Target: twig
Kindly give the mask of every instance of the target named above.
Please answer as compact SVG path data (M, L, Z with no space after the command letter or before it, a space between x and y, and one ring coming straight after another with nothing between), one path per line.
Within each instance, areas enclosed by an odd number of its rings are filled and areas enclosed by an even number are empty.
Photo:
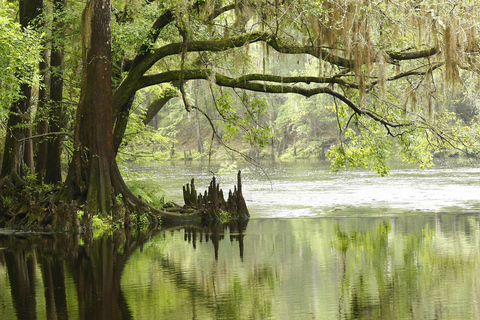
M70 133L66 132L52 132L48 133L32 136L21 139L17 139L14 137L17 141L18 142L22 142L33 139L37 138L46 137L44 136L60 135L64 135L68 136L73 139L74 137Z

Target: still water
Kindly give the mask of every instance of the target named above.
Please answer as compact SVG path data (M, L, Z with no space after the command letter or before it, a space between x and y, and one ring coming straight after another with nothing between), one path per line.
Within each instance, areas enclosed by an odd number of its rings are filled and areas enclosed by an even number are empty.
M331 174L326 165L315 163L274 164L264 170L223 164L207 168L205 164L164 163L158 166L135 167L135 171L143 171L153 182L161 180L167 197L181 203L181 186L195 176L198 190L203 190L212 176L207 169L217 172L221 185L227 189L235 183L235 169L242 169L244 194L253 219L246 223L200 227L194 226L153 230L148 232L120 231L94 237L88 236L34 234L3 230L0 236L0 319L317 319L480 319L480 240L480 168L474 165L440 164L426 171L404 166L395 166L390 177L382 178L363 170Z

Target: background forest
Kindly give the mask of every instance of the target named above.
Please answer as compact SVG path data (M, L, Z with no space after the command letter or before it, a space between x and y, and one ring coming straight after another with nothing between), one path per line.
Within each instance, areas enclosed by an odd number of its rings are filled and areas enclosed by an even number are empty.
M434 1L307 1L301 0L245 1L66 0L0 1L0 103L3 157L0 185L4 190L2 198L3 211L15 211L15 200L29 187L40 187L42 195L55 194L47 200L42 196L26 201L42 208L63 202L82 206L87 203L93 213L123 217L123 211L142 204L123 183L116 161L153 161L167 159L243 158L250 160L302 157L330 159L334 171L347 167L367 167L382 175L389 174L388 160L394 157L426 167L430 165L434 155L463 155L476 158L479 151L478 95L479 47L479 7L475 1L438 3Z

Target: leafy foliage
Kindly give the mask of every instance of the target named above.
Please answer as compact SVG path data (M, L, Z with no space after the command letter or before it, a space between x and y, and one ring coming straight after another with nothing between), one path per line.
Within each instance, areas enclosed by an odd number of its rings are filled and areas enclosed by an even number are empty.
M177 68L181 80L192 70L199 70L200 78L208 81L210 88L202 87L203 98L197 103L198 88L185 81L184 101L190 101L195 91L195 106L207 118L201 126L211 128L219 141L223 140L239 148L240 134L244 144L253 149L264 148L270 144L280 155L289 148L303 147L299 153L323 156L325 147L334 143L330 153L334 170L346 167L368 167L383 175L388 174L387 161L398 147L392 138L397 138L404 159L428 167L433 153L449 147L437 140L465 140L464 131L456 130L457 137L438 134L443 130L436 121L439 106L443 102L437 93L460 81L459 65L475 70L474 30L475 8L471 1L460 7L450 4L442 8L432 1L417 7L409 3L400 3L360 1L303 1L278 3L213 1L183 1L176 3L162 1L157 10L150 4L143 9L131 10L131 16L143 15L119 32L129 39L123 47L134 48L148 40L135 34L135 24L140 31L155 15L166 14L171 10L174 21L163 26L156 42L148 44L153 52L141 52L156 62L145 73L159 75L157 83L163 83L160 76L164 72ZM192 131L178 130L192 123L191 117L181 116L179 105L164 130L181 142L183 150L191 148L185 141ZM181 53L155 57L157 47L159 52L176 44L182 44ZM336 98L334 114L329 114L325 107L331 105L331 99L310 97L324 93ZM280 98L267 96L263 93L285 93L297 92L309 99L290 96ZM197 140L210 140L208 132L197 130ZM466 151L464 146L449 143L451 148ZM209 90L215 93L215 98L207 98ZM187 43L197 43L199 47L186 47ZM241 89L259 92L252 95ZM228 78L224 83L216 75ZM469 79L462 79L464 83L475 83ZM205 40L205 48L198 43ZM449 127L458 123L450 121Z
M215 153L214 144L225 147L227 153L235 149L258 157L261 148L270 147L270 156L290 154L294 157L311 155L323 157L327 147L334 172L344 168L369 168L381 175L389 174L388 160L398 153L406 161L429 167L435 153L460 153L474 158L480 155L480 128L476 101L480 70L478 43L480 7L472 0L440 3L436 1L408 2L344 0L298 1L137 0L133 1L112 0L113 9L104 12L112 15L112 33L113 97L95 111L113 111L114 150L123 141L118 160L149 160L206 157ZM6 118L7 111L19 97L19 84L26 83L33 88L32 102L43 92L38 69L43 42L46 48L64 49L64 84L62 106L69 106L60 119L62 130L82 132L84 107L79 94L100 77L83 82L84 66L94 61L83 61L81 28L85 3L67 1L67 10L52 13L52 3L46 2L42 23L44 28L37 32L30 28L23 29L15 21L17 13L11 1L0 0L0 114ZM31 102L34 108L22 110L22 114L11 127L32 130L32 136L42 137L52 109ZM33 140L24 130L13 153L6 149L5 155L15 154L17 159L23 159L25 151L41 152L36 144L33 149L24 147ZM63 146L79 158L71 162L72 167L85 159L71 140ZM159 109L151 109L153 103L162 97L167 99ZM145 125L153 116L149 112L158 113L151 125ZM48 84L49 71L42 75ZM82 186L75 189L92 194ZM21 172L23 164L12 169ZM36 157L28 154L30 163ZM89 135L75 134L82 138ZM16 175L23 179L23 172Z
M34 72L40 59L41 41L43 35L36 32L30 28L22 29L20 25L14 20L15 14L15 9L11 2L4 0L0 0L0 114L2 119L5 119L6 112L12 102L19 98L19 83L27 83L33 86L38 80L38 73ZM36 75L36 77L31 76Z
M172 141L172 139L162 134L164 128L158 130L151 126L143 124L143 120L146 110L146 106L151 102L152 92L157 92L153 94L159 95L158 91L154 88L149 90L145 90L138 93L135 101L135 105L130 117L123 141L123 145L119 151L119 160L138 161L149 161L158 160L161 156L161 152L169 148Z
M127 185L132 192L134 194L142 198L142 200L153 206L158 208L162 208L165 203L164 191L162 190L161 186L157 180L151 179L144 175L140 174L136 174L133 178L130 172L129 177L126 181Z

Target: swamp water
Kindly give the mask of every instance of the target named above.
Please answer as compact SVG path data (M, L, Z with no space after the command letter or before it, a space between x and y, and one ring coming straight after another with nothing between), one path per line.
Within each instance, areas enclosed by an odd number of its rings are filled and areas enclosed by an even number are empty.
M304 162L274 165L265 169L266 175L254 168L242 168L243 192L253 218L249 222L205 227L183 227L150 231L146 233L118 231L95 238L85 236L21 233L6 229L0 232L0 318L7 319L346 319L480 319L480 170L477 166L440 164L426 171L400 166L394 167L390 177L382 178L365 171L351 171L332 175L326 165ZM211 177L204 164L165 163L160 166L136 167L136 171L146 172L152 181L161 180L167 197L181 203L181 187L195 176L197 189L204 191ZM227 190L235 183L235 169L224 167L219 175L220 185Z

